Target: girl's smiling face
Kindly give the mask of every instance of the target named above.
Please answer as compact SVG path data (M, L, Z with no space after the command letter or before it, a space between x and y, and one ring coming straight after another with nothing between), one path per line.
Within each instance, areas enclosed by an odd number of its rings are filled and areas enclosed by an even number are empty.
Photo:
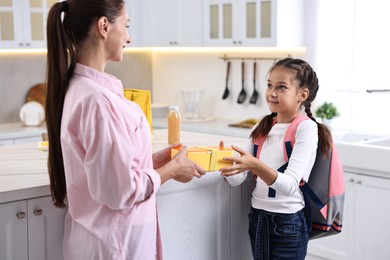
M267 87L265 94L266 100L269 107L270 111L278 114L278 118L286 118L288 122L291 117L293 118L291 120L296 116L302 103L307 97L307 88L299 89L299 82L296 78L296 72L290 69L282 67L276 67L270 72L268 80ZM282 122L279 119L278 122Z

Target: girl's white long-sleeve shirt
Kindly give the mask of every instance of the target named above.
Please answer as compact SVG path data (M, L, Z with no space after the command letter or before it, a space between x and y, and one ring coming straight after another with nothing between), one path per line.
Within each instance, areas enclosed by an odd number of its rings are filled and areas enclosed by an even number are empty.
M283 213L294 213L300 210L304 207L304 199L299 187L299 183L302 178L308 180L312 168L315 160L318 141L318 131L317 124L311 120L304 120L299 125L296 132L295 142L288 166L284 173L277 172L277 177L274 183L269 186L257 176L256 181L256 186L252 194L252 207L272 212ZM275 171L285 163L283 147L284 145L284 137L290 123L277 123L271 129L262 147L259 159ZM233 176L227 177L228 182L233 186L238 186L247 179L247 171ZM253 143L249 138L245 148L245 150L252 153L253 149ZM275 198L268 196L269 187L273 188L276 192Z

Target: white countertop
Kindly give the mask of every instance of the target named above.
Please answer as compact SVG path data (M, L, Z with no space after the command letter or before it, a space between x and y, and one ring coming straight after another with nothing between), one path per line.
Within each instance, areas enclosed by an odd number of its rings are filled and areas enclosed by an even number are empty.
M34 136L40 136L41 134L42 133L47 132L46 125L44 125L36 127L28 126L24 126L22 122L14 122L12 123L4 123L0 124L0 140L2 139L23 138Z
M251 132L251 128L230 127L229 124L239 123L240 120L229 119L223 118L217 118L219 119L214 118L209 120L201 121L200 120L192 122L183 120L181 123L181 129L185 131L189 131L205 133L220 135L238 137L244 138L248 138ZM164 118L153 118L152 123L154 129L158 129L167 128L167 119L163 117Z
M36 143L11 145L0 147L0 203L37 197L50 195L49 180L47 169L47 152L39 150ZM206 145L211 146L218 146L220 140L224 140L226 147L232 144L243 145L246 139L241 138L182 131L182 143L188 146ZM183 184L172 181L165 184L161 187L161 192L168 192L174 189L185 189L189 185L211 185L216 181L223 179L217 172L210 172L200 179L196 179L189 183ZM157 151L167 146L167 129L155 129L153 135L153 150Z

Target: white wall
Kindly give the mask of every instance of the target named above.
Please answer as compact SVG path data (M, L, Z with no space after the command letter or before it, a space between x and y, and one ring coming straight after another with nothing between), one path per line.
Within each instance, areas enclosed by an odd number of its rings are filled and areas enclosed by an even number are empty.
M16 53L1 53L0 56L0 123L15 122L19 121L19 111L21 107L26 101L27 94L30 88L34 85L45 81L46 65L46 52L32 53ZM128 88L151 89L152 81L151 70L152 66L151 55L150 51L141 50L143 51L126 51L124 55L124 60L119 63L108 63L106 71L116 76L121 79L124 86Z
M229 57L285 57L290 53L293 57L302 58L304 55L305 48L300 48L292 50L282 50L268 49L264 50L247 48L241 49L200 49L166 50L158 50L153 53L153 79L152 100L154 103L177 104L183 107L180 95L180 90L191 89L195 89L204 90L204 97L202 111L204 116L209 117L226 118L238 120L243 120L247 118L258 118L262 115L269 113L268 107L264 101L264 92L266 85L266 75L275 60L257 60L257 82L256 87L260 94L257 104L250 104L249 101L253 91L253 60L245 60L246 65L245 86L247 93L246 101L242 104L238 104L237 99L241 89L241 60L232 60L229 86L230 94L227 99L221 100L225 87L227 64L222 58L225 54Z

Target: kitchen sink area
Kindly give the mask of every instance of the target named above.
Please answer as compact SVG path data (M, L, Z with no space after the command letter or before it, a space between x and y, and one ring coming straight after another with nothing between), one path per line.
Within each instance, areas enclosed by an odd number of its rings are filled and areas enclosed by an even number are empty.
M353 170L359 169L359 171L366 171L370 174L374 174L383 177L390 178L390 164L389 160L390 156L390 136L369 134L350 132L335 132L333 136L336 147L339 153L345 169L355 171Z

